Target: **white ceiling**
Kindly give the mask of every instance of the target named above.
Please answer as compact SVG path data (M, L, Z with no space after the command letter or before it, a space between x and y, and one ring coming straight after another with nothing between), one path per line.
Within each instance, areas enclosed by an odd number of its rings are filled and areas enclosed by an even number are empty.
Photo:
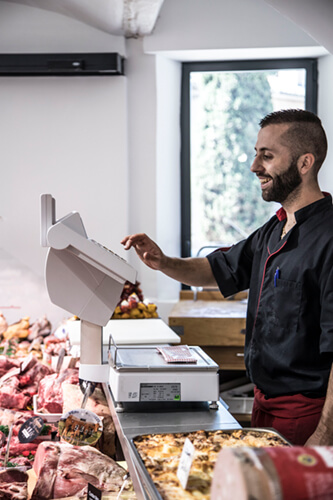
M333 0L265 0L265 1L283 15L288 18L303 29L308 34L321 45L327 49L333 55Z
M58 13L75 19L109 34L124 36L128 38L145 36L151 34L154 28L164 0L5 0L5 1L23 4ZM299 26L320 44L333 54L333 32L332 28L333 14L333 0L263 0L269 5Z
M134 38L149 35L152 31L155 25L159 12L164 0L55 0L5 0L9 2L18 3L58 13L73 18L97 29L113 35L120 35L129 38Z

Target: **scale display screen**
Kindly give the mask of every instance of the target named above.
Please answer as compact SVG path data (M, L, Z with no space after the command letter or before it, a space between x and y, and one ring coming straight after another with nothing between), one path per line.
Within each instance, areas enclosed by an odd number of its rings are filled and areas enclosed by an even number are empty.
M140 383L140 402L166 401L181 401L181 383Z

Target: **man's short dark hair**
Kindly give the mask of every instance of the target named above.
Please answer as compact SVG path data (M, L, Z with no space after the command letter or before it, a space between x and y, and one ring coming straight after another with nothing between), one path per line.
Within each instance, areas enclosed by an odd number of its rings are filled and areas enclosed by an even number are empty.
M282 136L283 140L295 159L302 155L308 153L312 153L315 158L315 173L317 173L325 159L327 152L327 141L326 134L323 128L321 121L317 115L307 110L295 109L287 109L270 113L261 120L259 124L261 128L275 124L290 124L289 128Z

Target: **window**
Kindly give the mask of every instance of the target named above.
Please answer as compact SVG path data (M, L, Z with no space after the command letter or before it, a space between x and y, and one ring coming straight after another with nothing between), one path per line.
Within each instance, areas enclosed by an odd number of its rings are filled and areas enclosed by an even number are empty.
M315 59L291 60L188 63L183 63L182 88L182 256L205 255L214 247L229 246L247 236L266 221L276 211L277 205L262 200L260 186L250 167L252 163L260 119L272 111L289 108L301 108L316 112L317 108L317 64Z

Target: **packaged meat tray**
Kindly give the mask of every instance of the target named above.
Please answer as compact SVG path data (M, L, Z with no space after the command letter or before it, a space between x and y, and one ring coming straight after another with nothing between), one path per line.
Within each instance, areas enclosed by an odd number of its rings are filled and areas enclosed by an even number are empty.
M34 415L42 417L45 421L51 423L57 422L61 419L62 413L51 413L39 412L38 409L38 396L37 394L33 396L33 401Z
M237 430L217 430L209 431L201 430L190 432L141 435L134 437L130 442L140 470L154 497L159 500L169 500L177 498L177 500L192 499L209 500L214 468L219 451L223 448L230 447L250 447L254 448L263 447L291 446L289 442L273 429L249 428ZM191 467L186 490L181 487L177 474L179 462L186 438L191 441L195 449L194 458Z

